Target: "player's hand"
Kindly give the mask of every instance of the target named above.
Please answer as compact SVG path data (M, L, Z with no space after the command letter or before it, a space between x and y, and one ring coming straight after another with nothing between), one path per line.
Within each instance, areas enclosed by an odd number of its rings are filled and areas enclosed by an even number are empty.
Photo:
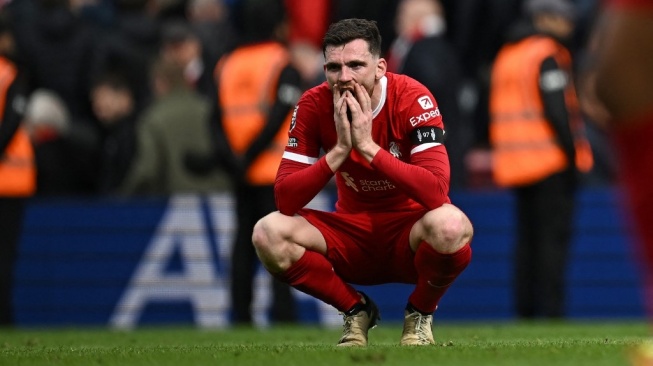
M336 146L337 147L342 149L348 153L352 149L351 130L351 125L347 115L348 110L347 99L347 95L351 95L351 92L347 90L341 90L337 84L333 86L334 118L335 126L338 139Z
M371 103L371 97L365 88L356 82L354 85L354 94L349 93L345 95L347 106L352 115L351 132L352 146L371 160L380 147L372 140L372 129L373 113Z

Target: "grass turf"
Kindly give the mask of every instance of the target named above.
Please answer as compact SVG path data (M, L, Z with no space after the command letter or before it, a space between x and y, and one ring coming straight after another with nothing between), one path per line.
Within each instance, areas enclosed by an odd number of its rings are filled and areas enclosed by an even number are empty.
M401 330L400 324L384 324L370 331L370 344L367 348L343 349L335 346L341 330L314 326L277 326L266 329L238 328L211 330L192 328L151 327L128 331L83 328L67 329L0 329L0 366L51 365L82 366L97 365L168 365L175 366L198 365L254 365L271 366L360 365L529 365L577 365L608 366L629 365L629 353L650 336L650 330L644 322L595 322L446 323L435 325L434 334L438 345L430 347L398 347Z

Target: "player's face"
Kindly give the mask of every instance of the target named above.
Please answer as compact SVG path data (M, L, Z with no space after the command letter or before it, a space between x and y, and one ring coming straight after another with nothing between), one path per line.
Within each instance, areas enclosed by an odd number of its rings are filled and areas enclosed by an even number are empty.
M343 46L327 46L325 52L325 61L324 68L326 79L332 89L337 84L341 91L346 90L354 91L353 86L356 82L361 85L372 95L376 81L385 73L384 60L370 54L367 42L361 39L357 39L348 43Z

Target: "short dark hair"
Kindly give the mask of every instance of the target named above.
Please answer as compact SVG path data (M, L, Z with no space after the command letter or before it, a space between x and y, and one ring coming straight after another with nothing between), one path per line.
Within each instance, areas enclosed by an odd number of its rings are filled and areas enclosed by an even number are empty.
M352 18L338 21L330 25L323 39L323 43L322 47L324 56L326 57L326 50L327 46L340 46L357 39L362 39L368 43L370 53L376 56L381 56L381 36L376 21L363 19Z
M95 88L99 87L104 86L108 87L114 90L118 90L127 92L132 94L133 87L126 76L121 71L115 70L107 70L93 79L92 82L92 87Z

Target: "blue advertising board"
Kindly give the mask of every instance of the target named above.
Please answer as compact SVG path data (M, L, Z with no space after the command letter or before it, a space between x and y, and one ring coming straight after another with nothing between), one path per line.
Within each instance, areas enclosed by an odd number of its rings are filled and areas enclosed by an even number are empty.
M202 327L224 327L230 324L229 273L232 241L235 231L233 199L225 193L208 196L186 195L159 199L35 200L28 207L15 276L14 297L15 321L18 326L59 326L106 325L118 328L130 328L152 324L192 324ZM616 195L612 190L586 191L580 195L575 237L568 276L568 315L573 318L644 317L638 274L632 256L623 218L616 204ZM468 214L475 227L473 262L444 296L436 315L439 320L497 320L514 318L511 297L512 246L514 222L511 195L506 192L477 192L452 195L452 200ZM389 284L380 286L359 288L373 297L380 307L385 322L401 321L406 299L411 290L408 285ZM301 322L340 325L342 319L334 308L299 292L294 292ZM261 268L256 275L253 310L255 322L262 327L268 324L267 310L270 304L270 276ZM310 207L329 211L333 204L333 196L325 191L310 203Z

